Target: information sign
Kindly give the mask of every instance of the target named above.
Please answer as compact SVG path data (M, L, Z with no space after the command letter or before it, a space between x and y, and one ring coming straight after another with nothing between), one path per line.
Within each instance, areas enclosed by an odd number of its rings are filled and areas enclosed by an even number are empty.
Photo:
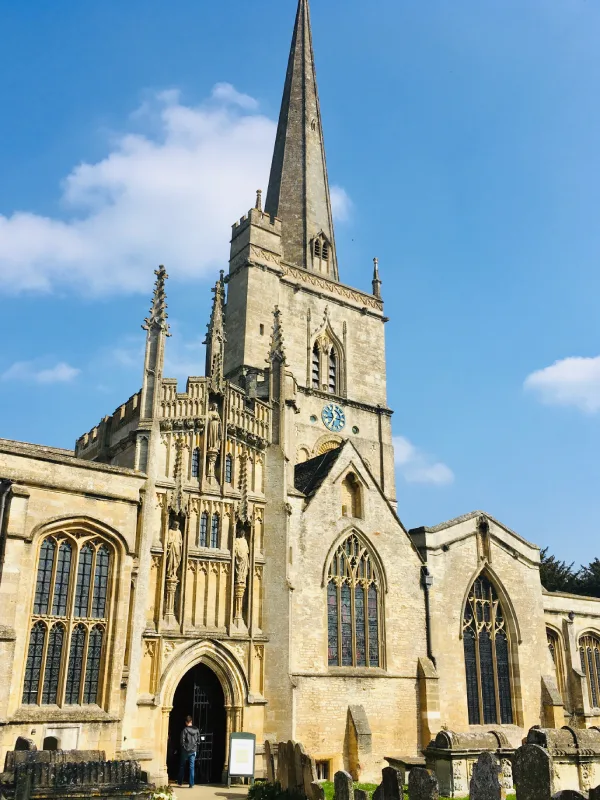
M240 777L249 778L252 784L254 780L256 740L256 735L249 733L230 733L229 752L228 785L231 786L231 778L236 777Z

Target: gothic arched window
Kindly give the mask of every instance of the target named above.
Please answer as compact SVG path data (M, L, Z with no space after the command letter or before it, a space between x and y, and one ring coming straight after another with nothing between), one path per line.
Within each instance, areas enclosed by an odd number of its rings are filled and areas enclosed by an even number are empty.
M231 485L233 477L233 459L231 454L227 454L225 460L225 482Z
M199 547L208 547L208 518L209 516L207 511L204 511L201 516L200 520L200 524Z
M312 384L313 389L320 389L320 351L316 342L313 347L312 354L312 364L311 368Z
M382 617L381 610L381 585L378 573L369 552L356 535L352 533L337 549L329 567L327 591L328 643L328 666L380 667L380 657L381 639L380 626Z
M214 513L212 517L211 526L211 532L210 547L216 549L219 547L219 535L220 521L218 513Z
M559 634L551 628L546 628L548 648L554 665L558 689L564 701L566 689L564 663L564 658L561 640Z
M100 538L93 535L76 540L63 532L46 537L41 543L38 564L36 585L23 690L23 703L51 705L99 703L102 689L102 668L105 644L104 632L107 628L111 597L111 578L114 555L112 548Z
M579 647L582 671L585 673L587 679L590 703L593 708L598 708L600 705L600 637L594 634L586 634L579 639Z
M513 724L510 669L509 644L505 618L495 589L487 576L481 575L476 579L469 593L463 620L463 635L466 673L469 724Z
M191 473L192 477L199 477L200 459L200 448L194 448L192 455Z
M338 392L337 388L338 384L338 370L337 365L338 363L337 354L334 347L332 347L329 355L328 366L329 364L328 375L328 388L330 393L337 394Z
M361 488L360 482L355 474L351 472L346 475L341 484L342 498L342 515L357 518L362 517Z

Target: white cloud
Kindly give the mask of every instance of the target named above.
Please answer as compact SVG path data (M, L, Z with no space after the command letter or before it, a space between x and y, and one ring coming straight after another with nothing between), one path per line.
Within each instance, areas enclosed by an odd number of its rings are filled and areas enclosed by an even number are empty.
M21 361L13 363L2 375L2 380L9 381L15 381L32 382L40 384L65 383L70 382L80 373L79 369L75 368L64 362L59 362L52 367L42 367L38 361Z
M454 475L451 469L445 464L434 459L411 443L407 438L397 435L393 440L395 463L398 470L408 483L420 483L438 485L447 485L453 482Z
M257 102L228 84L219 83L206 103L194 108L182 104L178 91L172 90L155 94L130 117L130 131L117 136L107 157L96 163L82 163L74 168L63 183L61 199L65 218L43 216L24 210L0 217L0 274L4 292L47 291L60 288L94 294L130 291L149 291L154 267L163 262L174 280L191 280L214 272L228 261L230 226L254 204L256 188L266 189L276 125L272 120L256 112ZM350 200L342 188L333 187L332 200L337 218L342 220L349 214Z
M342 187L334 185L330 189L332 212L335 219L340 222L344 222L349 219L352 209L352 203L351 199L347 193Z
M571 357L556 361L553 365L531 373L524 382L525 389L534 392L543 403L549 405L573 406L588 413L594 413L600 410L600 356L596 357Z
M228 83L219 83L214 86L212 93L212 98L217 101L228 104L236 105L246 110L252 111L257 110L258 106L256 99L246 94L238 92L232 84Z

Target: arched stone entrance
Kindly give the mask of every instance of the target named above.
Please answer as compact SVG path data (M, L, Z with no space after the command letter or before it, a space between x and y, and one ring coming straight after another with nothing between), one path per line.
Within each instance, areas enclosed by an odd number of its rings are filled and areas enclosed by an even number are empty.
M227 774L228 742L230 733L243 730L243 710L248 691L247 682L243 669L231 651L219 642L206 640L192 643L179 653L167 666L161 678L160 695L163 714L163 742L165 762L171 779L177 777L179 756L174 753L175 749L179 750L179 738L186 715L191 715L199 729L207 728L204 733L212 733L212 755L206 754L202 775L197 771L198 779L220 782Z

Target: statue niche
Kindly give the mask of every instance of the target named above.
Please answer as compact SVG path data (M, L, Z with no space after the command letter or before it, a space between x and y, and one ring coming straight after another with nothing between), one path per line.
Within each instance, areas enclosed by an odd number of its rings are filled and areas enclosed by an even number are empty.
M243 616L244 606L244 600L248 581L248 577L250 557L250 549L244 525L238 525L234 546L234 625L239 628L245 627Z
M175 607L176 593L180 582L179 574L183 551L183 536L179 519L175 518L171 522L167 533L165 553L165 619L168 624L174 624L176 620L175 615Z
M217 459L220 452L222 439L222 426L221 417L219 413L217 402L212 402L210 405L207 424L207 477L210 482L215 481L215 471Z

